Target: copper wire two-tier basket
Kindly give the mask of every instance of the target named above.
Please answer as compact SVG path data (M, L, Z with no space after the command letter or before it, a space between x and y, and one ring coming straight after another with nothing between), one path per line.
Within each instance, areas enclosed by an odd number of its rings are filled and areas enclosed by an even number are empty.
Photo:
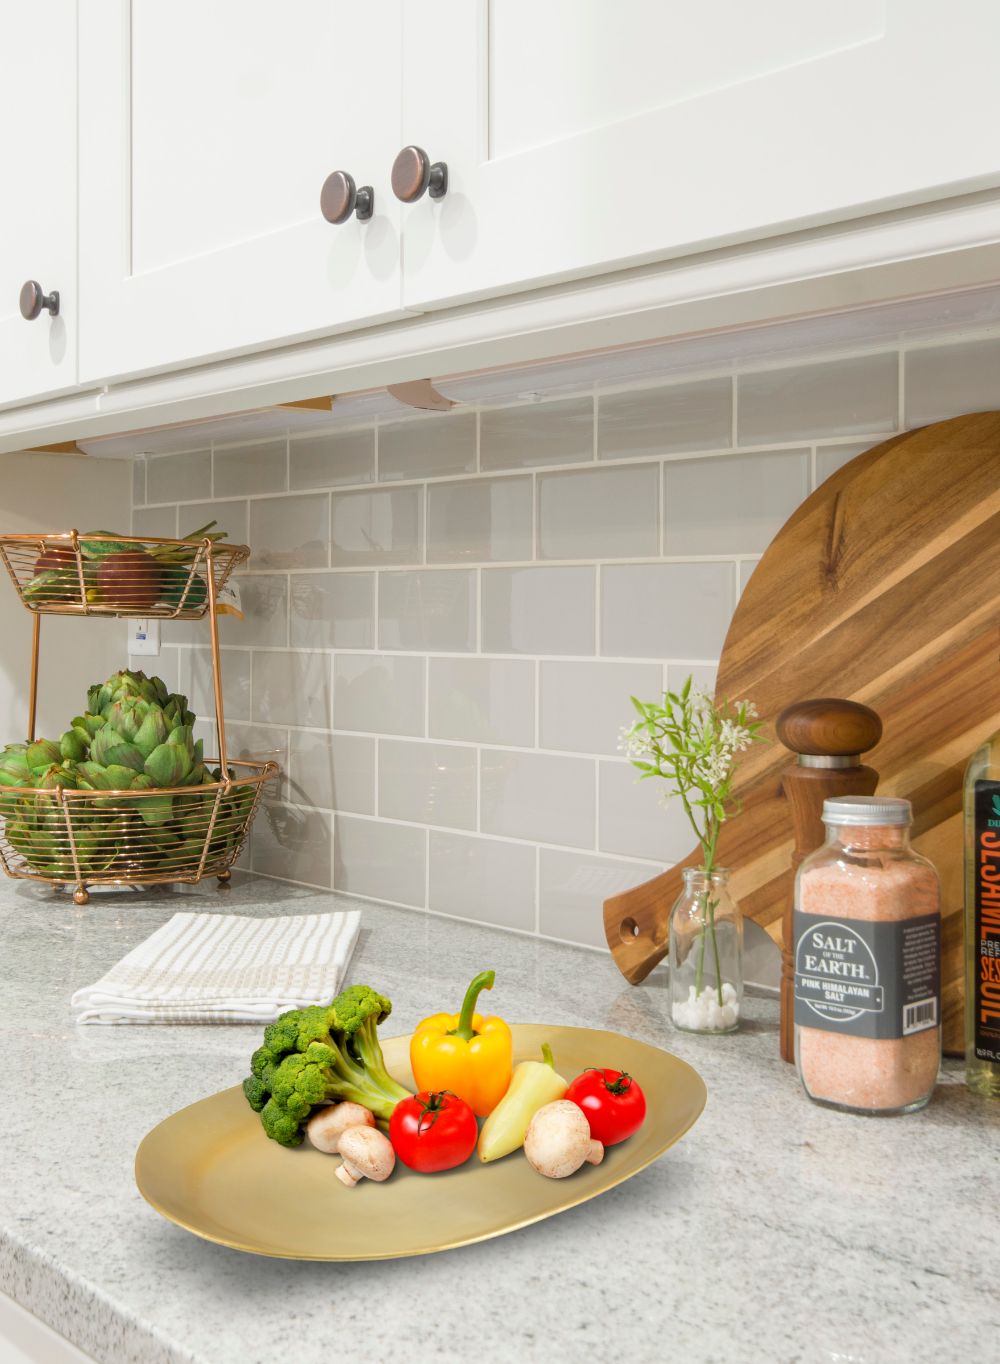
M218 598L235 566L249 558L249 547L204 540L158 539L73 532L0 536L0 555L24 606L34 617L30 684L28 744L34 744L42 615L209 619L219 759L205 760L215 771L193 783L190 773L176 785L160 786L141 776L136 785L149 781L148 789L77 789L61 784L41 786L0 785L0 862L8 876L73 887L75 902L86 904L91 886L195 882L211 874L226 883L259 807L265 782L278 773L274 762L233 761L227 758L217 611ZM116 773L113 751L106 772Z

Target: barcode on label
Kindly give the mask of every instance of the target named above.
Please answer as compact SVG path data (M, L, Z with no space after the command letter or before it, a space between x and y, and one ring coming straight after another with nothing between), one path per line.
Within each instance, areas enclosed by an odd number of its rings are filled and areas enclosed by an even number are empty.
M937 1009L937 997L933 997L904 1006L902 1031L904 1036L936 1025L938 1016Z

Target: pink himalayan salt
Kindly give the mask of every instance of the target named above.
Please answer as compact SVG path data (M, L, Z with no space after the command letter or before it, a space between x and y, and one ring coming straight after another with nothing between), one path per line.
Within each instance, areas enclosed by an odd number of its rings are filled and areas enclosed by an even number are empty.
M811 1097L860 1109L894 1111L919 1101L933 1089L940 1062L940 1027L897 1039L856 1038L827 1030L798 1027L796 1041L801 1077ZM799 887L800 911L824 918L897 921L939 912L940 896L938 879L931 865L874 854L865 866L827 861L802 871ZM859 827L839 830L840 837L854 849L880 849L904 846L904 830L885 827Z

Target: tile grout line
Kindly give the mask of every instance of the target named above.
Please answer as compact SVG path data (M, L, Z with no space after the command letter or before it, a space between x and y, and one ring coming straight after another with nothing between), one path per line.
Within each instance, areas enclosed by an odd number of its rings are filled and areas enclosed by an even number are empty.
M541 936L541 847L535 843L534 852L534 869L535 891L534 918L534 931L536 935Z

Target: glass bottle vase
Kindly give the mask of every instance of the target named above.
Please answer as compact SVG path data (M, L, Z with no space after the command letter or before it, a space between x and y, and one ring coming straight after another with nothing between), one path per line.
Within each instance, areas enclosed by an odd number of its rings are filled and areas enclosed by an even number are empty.
M741 911L728 890L729 870L716 867L710 874L699 868L684 868L682 891L671 911L669 923L670 1000L672 1021L676 1027L688 1032L722 1034L738 1029L743 997L743 925Z

